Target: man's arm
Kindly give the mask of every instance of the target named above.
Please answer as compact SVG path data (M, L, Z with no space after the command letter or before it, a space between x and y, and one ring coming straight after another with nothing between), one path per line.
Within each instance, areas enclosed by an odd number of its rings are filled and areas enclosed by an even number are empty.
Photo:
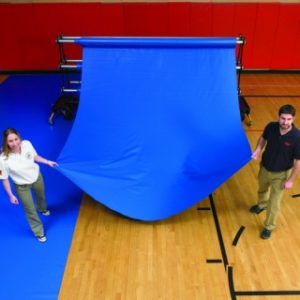
M259 140L258 141L255 149L253 153L252 154L252 159L257 160L259 157L261 152L264 148L266 144L267 141L262 137L264 136L260 136Z
M284 184L284 189L288 189L292 188L293 184L294 181L300 172L300 160L295 160L294 167L293 167L290 175L286 182Z

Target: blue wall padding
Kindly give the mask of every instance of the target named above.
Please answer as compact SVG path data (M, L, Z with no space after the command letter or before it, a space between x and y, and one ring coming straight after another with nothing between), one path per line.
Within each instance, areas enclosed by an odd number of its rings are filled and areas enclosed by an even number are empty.
M201 39L197 38L151 38L147 39L115 38L83 39L78 41L83 47L82 83L79 110L70 135L59 157L60 171L96 200L118 212L132 218L148 221L163 219L189 208L211 193L245 164L249 161L251 153L250 148L241 124L238 105L235 57L236 38Z

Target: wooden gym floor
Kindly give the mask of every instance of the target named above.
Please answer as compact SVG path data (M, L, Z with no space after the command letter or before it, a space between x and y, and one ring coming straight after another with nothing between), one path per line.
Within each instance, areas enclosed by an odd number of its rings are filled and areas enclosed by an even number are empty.
M267 299L300 299L300 198L291 196L300 193L300 175L295 183L293 189L285 193L277 227L270 240L263 240L259 237L265 214L254 215L249 212L249 207L256 203L256 198L258 162L251 162L214 192L211 199L205 199L192 208L167 220L153 223L143 223L127 219L111 211L85 195L83 199L59 296L61 300L77 299L88 300L133 300L137 299L150 300L180 300ZM241 89L251 107L252 127L243 126L253 149L266 123L277 118L278 107L286 103L292 104L298 109L299 118L296 123L300 129L300 74L243 74L241 78ZM216 119L216 126L222 126Z
M194 300L199 299L300 299L300 198L292 198L291 195L300 193L300 178L294 185L293 189L285 193L277 228L270 240L262 240L259 236L264 218L264 212L258 215L252 215L248 210L256 201L258 162L251 162L213 193L213 199L206 199L191 209L164 221L153 223L142 223L127 219L112 212L87 196L84 197L71 248L60 294L60 299L121 299L133 300L138 299ZM245 131L253 148L266 123L277 118L277 111L282 104L289 103L294 104L300 114L300 75L288 75L244 74L241 79L241 89L251 107L252 127L245 126ZM216 126L222 126L216 119Z

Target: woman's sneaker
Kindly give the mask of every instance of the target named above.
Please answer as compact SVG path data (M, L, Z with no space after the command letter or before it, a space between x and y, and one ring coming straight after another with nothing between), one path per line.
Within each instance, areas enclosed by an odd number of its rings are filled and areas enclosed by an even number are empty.
M51 214L50 211L51 210L44 210L46 211L42 211L41 214L45 216L49 216Z
M37 236L38 241L42 243L46 242L47 240L46 236L44 235L42 236Z

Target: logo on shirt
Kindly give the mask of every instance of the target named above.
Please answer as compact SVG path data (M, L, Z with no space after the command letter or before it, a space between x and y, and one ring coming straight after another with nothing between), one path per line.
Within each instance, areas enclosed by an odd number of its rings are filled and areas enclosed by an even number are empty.
M28 151L25 155L26 159L31 160L32 158L32 154L29 152Z
M289 147L290 146L292 145L290 142L286 141L285 140L284 145Z

